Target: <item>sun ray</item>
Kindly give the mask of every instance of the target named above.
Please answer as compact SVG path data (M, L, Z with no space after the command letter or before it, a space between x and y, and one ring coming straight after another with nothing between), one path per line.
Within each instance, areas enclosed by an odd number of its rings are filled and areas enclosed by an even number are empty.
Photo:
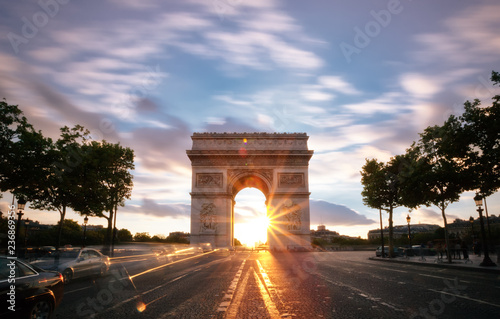
M236 197L235 213L234 234L234 238L238 239L242 244L252 248L256 245L264 244L267 242L268 228L270 224L270 220L268 216L267 208L265 204L265 197L262 192L254 188L244 188Z

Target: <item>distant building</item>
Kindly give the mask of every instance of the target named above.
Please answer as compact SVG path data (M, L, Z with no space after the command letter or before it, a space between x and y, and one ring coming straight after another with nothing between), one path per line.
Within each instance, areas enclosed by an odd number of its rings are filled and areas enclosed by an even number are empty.
M86 231L98 231L103 229L105 227L102 225L86 225ZM84 227L83 225L82 228Z
M55 226L56 225L41 224L37 221L35 221L28 219L26 219L22 221L24 221L24 225L30 230L28 231L33 231L46 230L51 228Z
M413 225L410 225L410 230L412 234L423 233L434 233L441 226L432 224L417 224ZM398 239L396 238L407 237L408 235L408 225L397 225L393 227L393 238ZM380 229L375 229L368 232L368 240L376 239L380 239L381 234ZM385 227L383 230L383 235L388 238L389 234L389 227Z
M468 220L455 219L453 222L448 224L448 229L450 236L452 235L456 238L462 238L466 236L470 236L473 230L476 235L480 233L480 223L479 218L475 218L472 223ZM500 224L500 218L494 215L490 215L487 221L486 216L483 216L484 226L486 231L488 232L488 225L494 229L497 227L496 225Z
M318 239L323 239L331 241L333 238L337 238L340 237L339 233L335 231L331 231L327 229L325 225L319 225L316 230L311 230L311 238L313 239L317 238Z

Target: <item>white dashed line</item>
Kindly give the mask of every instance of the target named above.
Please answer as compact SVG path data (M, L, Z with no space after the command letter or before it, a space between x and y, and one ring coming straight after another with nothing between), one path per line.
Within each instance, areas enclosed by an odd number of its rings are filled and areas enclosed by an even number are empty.
M453 281L455 279L449 278L438 276L431 275L425 274L418 274L421 276L429 277L433 278L437 278L440 279ZM470 281L460 280L460 282L466 283L470 283Z
M454 294L443 291L436 290L432 289L427 289L430 291L436 292L437 293L449 295L460 298L480 303L489 305L495 307L500 308L500 305L492 303L477 299L472 298L462 295Z
M239 281L243 270L243 268L246 262L246 258L242 263L231 283L227 291L224 295L223 300L219 306L218 311L220 312L224 312L226 311L230 304Z

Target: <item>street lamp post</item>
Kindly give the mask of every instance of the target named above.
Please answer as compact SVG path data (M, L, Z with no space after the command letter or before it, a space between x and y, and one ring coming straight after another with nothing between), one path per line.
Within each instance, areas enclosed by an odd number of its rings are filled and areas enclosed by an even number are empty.
M81 248L84 248L86 243L86 229L88 221L88 216L85 216L84 221L84 225L83 240L83 247Z
M20 247L19 242L20 244L19 236L20 226L22 218L23 214L24 215L22 211L23 211L25 207L26 201L23 197L20 197L17 202L18 210L18 214L17 212L18 218L16 226L16 252L18 255L19 257L19 252L18 248Z
M412 248L411 235L411 231L410 226L411 218L408 213L406 218L408 225L408 237L409 241L410 249Z
M496 266L496 264L490 259L489 254L488 248L486 240L486 236L484 227L483 216L482 214L483 210L481 206L482 206L482 198L478 193L474 198L476 206L478 207L477 210L479 214L480 224L481 227L482 245L484 252L484 258L482 262L481 261L480 266L490 267L492 266Z

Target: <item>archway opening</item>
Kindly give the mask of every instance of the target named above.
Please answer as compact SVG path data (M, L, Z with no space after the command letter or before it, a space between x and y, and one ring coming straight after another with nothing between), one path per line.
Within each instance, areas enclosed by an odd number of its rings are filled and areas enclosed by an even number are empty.
M255 188L245 188L238 192L235 198L234 215L234 237L243 245L249 247L254 247L266 244L269 224L266 203L266 199L263 193L259 190Z

